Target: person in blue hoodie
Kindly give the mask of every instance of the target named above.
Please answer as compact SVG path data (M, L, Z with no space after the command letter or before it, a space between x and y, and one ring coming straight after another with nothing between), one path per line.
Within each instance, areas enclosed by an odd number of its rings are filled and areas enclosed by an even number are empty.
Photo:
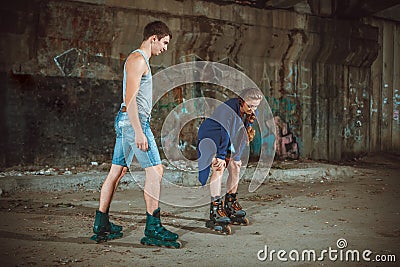
M242 91L239 97L230 99L217 107L211 116L202 123L198 131L198 156L199 180L203 186L207 183L211 169L210 186L211 201L210 206L210 219L207 223L206 226L215 230L230 234L230 229L228 224L233 223L248 225L248 219L245 217L246 213L241 207L237 200L237 193L241 163L242 165L241 156L245 147L254 138L255 132L252 126L257 115L257 109L263 97L262 92L257 88L247 88ZM225 201L222 201L221 191L222 175L226 168L228 169L227 190L225 197Z

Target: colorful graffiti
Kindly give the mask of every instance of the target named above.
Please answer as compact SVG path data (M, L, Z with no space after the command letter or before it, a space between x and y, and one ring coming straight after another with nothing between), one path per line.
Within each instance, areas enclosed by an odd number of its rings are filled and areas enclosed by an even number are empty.
M299 96L296 97L292 96L288 96L285 98L280 98L280 99L273 97L265 97L270 107L272 112L275 116L279 116L289 123L291 128L291 132L298 136L301 136L301 132L302 122L304 118L302 118L302 109L305 102L300 100Z
M399 113L400 101L400 96L399 91L400 90L396 89L394 91L393 104L394 102L393 113L393 120L395 121L400 125Z
M280 116L275 116L274 118L276 129L276 141L275 145L276 153L276 159L299 159L299 148L298 144L294 135L290 130L289 123L285 122Z
M269 97L266 93L266 99L270 107L272 112L279 123L284 123L280 129L284 134L277 132L277 158L298 158L299 147L301 143L300 140L302 132L302 125L304 121L310 121L311 113L303 113L303 106L307 106L310 104L311 96L307 95L309 94L310 86L306 78L311 70L302 64L289 64L279 70L280 80L275 81L268 76L267 65L265 62L262 78L260 84L267 88L266 92L270 91ZM275 97L277 88L279 88L280 95ZM297 142L294 137L297 136Z
M367 114L366 110L369 97L367 87L367 81L357 82L352 82L350 78L349 87L349 108L348 112L346 112L347 116L346 125L342 130L341 135L344 139L352 139L357 142L362 142L364 138L363 132L367 121L368 116L364 116ZM347 111L346 107L345 111Z

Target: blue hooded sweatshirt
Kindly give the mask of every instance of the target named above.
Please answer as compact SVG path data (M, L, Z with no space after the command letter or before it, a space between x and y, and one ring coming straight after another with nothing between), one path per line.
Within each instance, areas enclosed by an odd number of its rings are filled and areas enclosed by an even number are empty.
M240 105L238 97L228 100L216 108L211 117L206 119L201 125L198 131L198 141L197 145L199 174L199 180L203 186L205 185L209 176L212 159L215 157L225 160L228 150L231 154L231 156L235 161L239 161L247 142L247 133L246 129L251 125L246 119L246 113L242 119L240 112Z

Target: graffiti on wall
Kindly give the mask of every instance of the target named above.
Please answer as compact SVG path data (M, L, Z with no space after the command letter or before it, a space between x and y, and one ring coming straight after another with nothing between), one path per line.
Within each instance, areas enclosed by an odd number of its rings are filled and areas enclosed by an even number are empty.
M260 82L261 87L266 88L273 87L282 88L283 90L282 94L286 95L299 96L303 94L309 88L309 84L301 77L305 74L302 74L310 72L310 69L303 66L294 65L290 65L286 67L283 71L284 73L279 75L282 75L281 81L275 81L269 77L267 68L267 64L268 63L264 62L263 73ZM285 73L286 68L288 73Z
M266 97L267 100L273 114L283 117L291 126L291 131L295 133L296 135L300 135L301 131L301 116L302 104L297 97L289 96L285 98Z
M206 97L218 100L224 102L229 99L237 96L229 89L216 84L196 82L186 84L175 88L164 95L155 104L156 109L153 109L153 115L155 134L158 139L164 121L167 116L172 116L175 118L170 124L166 125L166 132L173 132L172 129L181 129L179 135L179 146L175 147L176 136L168 134L162 137L162 141L159 143L160 151L167 149L171 151L176 151L175 155L179 158L180 152L187 158L193 159L197 158L197 132L203 120L202 115L216 108L215 103L199 102L193 102L191 105L187 106L186 100ZM224 72L218 72L218 68L213 68L211 64L203 64L204 68L202 72L194 72L190 75L200 75L204 78L204 74L214 78L216 83L223 77ZM179 59L180 62L205 61L196 54L182 55ZM230 66L243 72L243 68L229 58L225 58L217 62ZM196 118L183 125L182 123L189 114L193 115ZM164 68L163 66L158 66L156 71L155 66L151 65L153 73ZM235 85L239 86L239 82L235 82L235 77L229 77Z
M368 108L366 104L369 98L368 94L367 85L367 81L357 82L353 82L352 83L350 79L349 88L349 103L346 122L346 126L342 130L341 136L345 139L352 139L357 142L361 142L364 138L363 132L366 121L368 117L366 110ZM346 106L344 110L347 110Z
M64 76L70 76L78 63L80 61L81 55L81 51L75 48L72 48L54 57L54 61L61 72Z
M301 135L302 121L302 105L306 102L308 102L310 97L305 96L305 90L309 89L309 84L300 80L300 68L296 65L287 69L288 73L285 74L284 83L285 91L281 98L273 97L265 97L275 117L274 121L277 126L277 132L266 137L262 137L262 143L272 143L270 147L275 146L278 159L299 159L299 136ZM184 95L188 98L205 96L218 99L225 101L229 96L224 94L224 90L218 89L206 84L192 84L183 88L179 88L165 96L157 104L157 114L161 117L176 107L177 105L182 104L180 108L184 108ZM195 152L196 139L194 135L189 133L197 131L199 122L196 121L185 126L182 130L180 138L182 142L180 150L190 158L191 152ZM202 60L197 55L188 55L180 61L189 61ZM227 62L220 62L228 65L232 65L242 71L244 70L230 59L223 59ZM267 84L270 84L270 80L266 71L263 78ZM196 111L201 111L203 107L198 107ZM180 125L171 125L171 127L180 127ZM173 113L178 118L181 115ZM309 71L306 67L302 71ZM180 96L175 95L178 91ZM253 149L254 152L260 149ZM164 142L166 146L169 142ZM182 114L186 113L181 110Z
M94 78L108 80L120 80L119 68L121 60L120 58L113 58L106 56L103 52L93 53L76 48L71 48L54 57L53 59L56 65L63 76L70 77L90 78Z
M393 111L393 120L399 125L400 125L400 121L399 116L400 116L399 112L400 104L400 96L399 89L395 89L394 91L393 104L394 102Z
M309 106L312 97L309 95L310 87L307 78L309 75L310 69L301 64L288 64L279 70L279 80L270 79L267 69L267 63L264 63L263 73L260 83L263 88L266 88L266 92L270 91L269 97L266 93L266 98L272 112L275 116L277 122L281 123L280 132L277 132L277 141L276 145L278 146L276 150L277 158L298 158L299 154L299 144L302 133L302 123L311 121L311 112L303 112L304 108ZM276 88L280 88L278 97Z
M271 97L266 96L268 102L270 106L272 113L280 116L286 120L290 124L291 130L294 133L298 136L301 136L302 123L309 120L309 118L303 116L308 116L311 114L302 112L304 104L308 104L310 102L311 96L307 95L307 90L309 90L309 83L302 77L311 70L303 66L293 65L288 65L280 76L281 76L281 81L275 81L271 80L266 69L266 64L264 64L263 76L260 83L266 88L271 87L281 88L280 92L282 96L278 97L271 96Z
M301 79L300 76L300 70L303 72L309 72L309 69L305 67L301 67L301 69L296 65L294 65L289 67L289 69L288 73L285 77L283 86L286 93L291 94L295 96L300 94L307 90L309 86L309 84Z
M294 135L290 130L289 123L285 122L280 116L275 116L274 118L276 129L276 141L275 145L276 153L276 159L299 159L299 148L298 144Z

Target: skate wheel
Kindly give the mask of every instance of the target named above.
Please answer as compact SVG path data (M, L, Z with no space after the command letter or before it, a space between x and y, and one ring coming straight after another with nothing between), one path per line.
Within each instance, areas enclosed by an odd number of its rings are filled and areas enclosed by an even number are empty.
M94 234L90 239L94 241L96 241L96 243L99 243L104 242L110 240L117 239L123 237L123 233L121 232L117 232L119 233L108 233Z
M90 239L96 242L97 243L106 242L108 240L106 235L102 235L96 234L94 235L90 238Z
M164 241L157 239L144 236L140 241L141 244L143 245L150 246L154 246L170 248L175 248L177 249L182 247L182 245L180 241Z
M213 227L214 230L219 232L223 232L223 227L219 225Z
M159 246L163 246L167 248L173 248L178 249L182 247L182 245L180 241L171 241L171 243L169 244L161 245Z
M140 241L141 244L144 245L152 245L147 241L149 240L145 237L143 237Z
M231 228L228 224L228 226L226 226L223 232L224 233L227 235L231 235Z
M107 240L111 240L121 238L123 237L123 233L121 232L117 232L119 233L111 233L107 235Z
M244 218L243 222L244 220L243 224L245 225L249 225L249 221L248 218Z
M177 249L178 249L182 247L182 243L179 241L175 241L175 244L172 246Z
M90 240L91 238L91 240L96 242L97 243L102 242L100 241L105 239L101 238L100 237L100 236L96 234L92 236L91 236Z
M155 240L147 237L143 237L140 241L140 242L142 245L151 246L160 246L160 244L158 240Z

